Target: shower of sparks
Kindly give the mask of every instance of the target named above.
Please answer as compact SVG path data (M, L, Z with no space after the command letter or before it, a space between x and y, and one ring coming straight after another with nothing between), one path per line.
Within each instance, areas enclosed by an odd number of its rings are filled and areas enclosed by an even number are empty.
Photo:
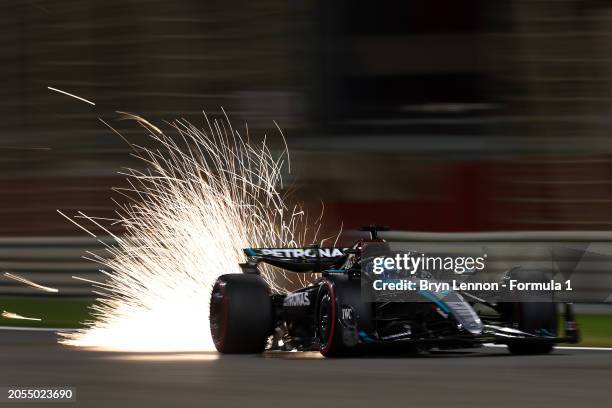
M41 319L39 318L34 318L22 316L15 313L10 312L3 310L0 316L7 319L23 320L36 321L41 321Z
M57 289L41 285L19 276L8 272L4 272L4 276L14 280L21 283L25 284L39 290L52 293L57 293L60 291Z
M210 120L204 115L207 126L201 130L183 119L171 123L175 137L171 137L141 117L129 114L123 118L134 120L148 132L156 146L151 148L131 145L135 155L146 165L146 170L127 169L125 173L130 189L116 189L126 197L127 204L118 204L116 223L122 224L125 231L120 237L114 235L97 219L81 213L70 220L94 236L92 228L114 237L116 243L106 246L105 256L91 253L87 257L102 265L101 271L105 276L105 282L91 282L96 294L101 295L92 307L93 319L86 323L86 328L70 333L61 334L60 342L69 345L116 350L147 351L201 351L214 350L208 323L210 291L215 280L221 274L241 272L238 264L245 261L242 249L249 247L295 247L312 243L316 237L320 219L309 220L299 205L287 205L281 174L287 165L288 150L275 154L269 149L265 140L253 143L247 132L244 136L234 129L226 116L221 120ZM311 277L300 274L286 274L265 266L261 273L273 290L279 293L291 285L301 284Z
M76 276L72 276L73 279L89 283L96 285L103 285L103 283L101 282L96 281L80 277Z
M97 105L93 102L86 99L59 89L47 86L49 87L46 87L50 90L63 94L68 96L82 101L92 105L94 106Z

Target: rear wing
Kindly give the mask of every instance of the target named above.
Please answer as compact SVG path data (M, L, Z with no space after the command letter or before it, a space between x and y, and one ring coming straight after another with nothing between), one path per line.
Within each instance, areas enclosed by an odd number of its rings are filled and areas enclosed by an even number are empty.
M259 273L256 266L261 262L293 272L319 272L331 268L338 263L346 255L346 251L350 248L326 247L321 247L313 246L302 248L247 248L243 250L247 258L247 262L240 265L244 273Z

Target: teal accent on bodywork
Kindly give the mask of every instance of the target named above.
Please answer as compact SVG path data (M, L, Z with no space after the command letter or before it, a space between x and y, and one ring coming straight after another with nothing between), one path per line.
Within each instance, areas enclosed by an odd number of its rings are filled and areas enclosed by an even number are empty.
M323 273L343 273L346 271L343 269L327 269L329 270L324 270Z
M368 336L368 334L364 331L362 330L358 332L358 334L361 340L365 342L374 342L374 340Z
M543 329L539 330L540 334L544 336L551 337L556 337L555 335L546 329Z
M436 295L429 291L418 291L417 293L422 296L430 300L443 310L446 314L450 312L450 310L447 305L444 304Z
M257 254L255 250L251 248L246 248L245 251L248 257L249 256L256 256Z

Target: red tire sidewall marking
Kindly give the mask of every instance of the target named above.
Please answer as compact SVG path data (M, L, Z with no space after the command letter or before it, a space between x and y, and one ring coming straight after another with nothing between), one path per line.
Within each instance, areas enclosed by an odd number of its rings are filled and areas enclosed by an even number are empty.
M331 328L330 329L328 339L326 345L320 351L324 356L331 350L334 338L336 321L336 310L335 293L334 286L329 280L325 280L324 285L328 287L330 295L332 308Z

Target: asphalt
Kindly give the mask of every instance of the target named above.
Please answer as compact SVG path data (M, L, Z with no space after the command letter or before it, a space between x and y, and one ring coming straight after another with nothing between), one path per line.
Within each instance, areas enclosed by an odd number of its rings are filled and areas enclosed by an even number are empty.
M298 407L389 407L394 406L417 407L587 407L608 406L612 400L612 350L558 350L547 356L511 356L502 348L487 347L477 350L394 357L372 357L345 359L323 359L316 353L270 353L259 356L220 356L215 353L115 353L76 349L55 344L55 333L0 330L0 386L76 386L76 403L54 403L50 406L91 407ZM25 406L20 403L0 402L0 406Z

